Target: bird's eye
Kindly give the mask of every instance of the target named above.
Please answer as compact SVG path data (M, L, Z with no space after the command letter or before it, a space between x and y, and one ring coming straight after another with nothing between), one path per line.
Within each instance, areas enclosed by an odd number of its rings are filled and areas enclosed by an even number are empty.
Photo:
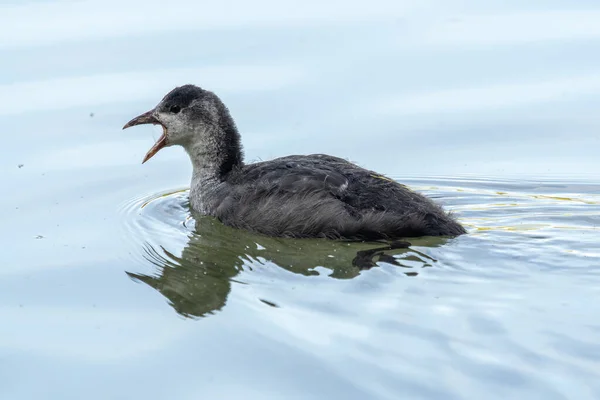
M175 114L179 113L181 109L180 107L176 105L172 105L169 110L171 113Z

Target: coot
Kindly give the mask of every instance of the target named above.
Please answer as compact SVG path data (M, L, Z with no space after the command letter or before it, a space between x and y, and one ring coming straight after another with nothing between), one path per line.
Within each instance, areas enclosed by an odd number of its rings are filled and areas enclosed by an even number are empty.
M240 134L227 108L215 94L194 85L185 85L176 88L167 94L155 108L129 121L122 129L141 124L157 124L162 126L164 132L143 159L144 163L164 147L181 145L189 155L193 168L189 200L194 212L215 217L227 225L271 236L303 238L318 237L334 239L367 240L389 240L405 237L428 236L455 236L465 233L465 229L448 213L428 198L395 181L338 157L322 154L287 156L268 161L244 164Z

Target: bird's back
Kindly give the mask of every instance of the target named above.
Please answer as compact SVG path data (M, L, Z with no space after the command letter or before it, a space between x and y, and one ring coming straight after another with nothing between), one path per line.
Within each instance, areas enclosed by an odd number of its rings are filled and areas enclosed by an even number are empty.
M211 213L225 224L269 235L288 237L321 237L369 240L421 236L453 236L465 233L464 228L439 206L424 196L414 192L397 182L360 167L343 159L326 155L316 154L304 156L289 156L263 162L246 165L230 174L216 208Z

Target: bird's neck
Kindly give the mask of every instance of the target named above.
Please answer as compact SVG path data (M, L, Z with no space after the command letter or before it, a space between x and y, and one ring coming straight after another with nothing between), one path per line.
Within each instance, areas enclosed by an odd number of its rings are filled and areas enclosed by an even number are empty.
M242 152L239 134L234 126L229 126L229 130L221 126L210 127L211 130L195 136L198 140L185 147L191 161L193 168L193 173L192 180L200 182L216 181L217 182L224 181L232 170L242 166Z

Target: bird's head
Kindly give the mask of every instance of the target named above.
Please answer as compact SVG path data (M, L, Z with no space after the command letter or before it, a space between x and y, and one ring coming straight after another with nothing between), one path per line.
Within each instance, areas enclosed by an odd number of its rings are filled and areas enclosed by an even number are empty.
M134 118L125 125L123 129L142 124L149 124L160 125L163 129L163 133L145 156L142 163L148 160L164 147L175 145L180 145L187 149L196 144L210 140L207 136L213 132L217 132L225 125L230 125L235 128L227 110L218 97L213 93L193 85L186 85L175 88L170 92L152 109Z

